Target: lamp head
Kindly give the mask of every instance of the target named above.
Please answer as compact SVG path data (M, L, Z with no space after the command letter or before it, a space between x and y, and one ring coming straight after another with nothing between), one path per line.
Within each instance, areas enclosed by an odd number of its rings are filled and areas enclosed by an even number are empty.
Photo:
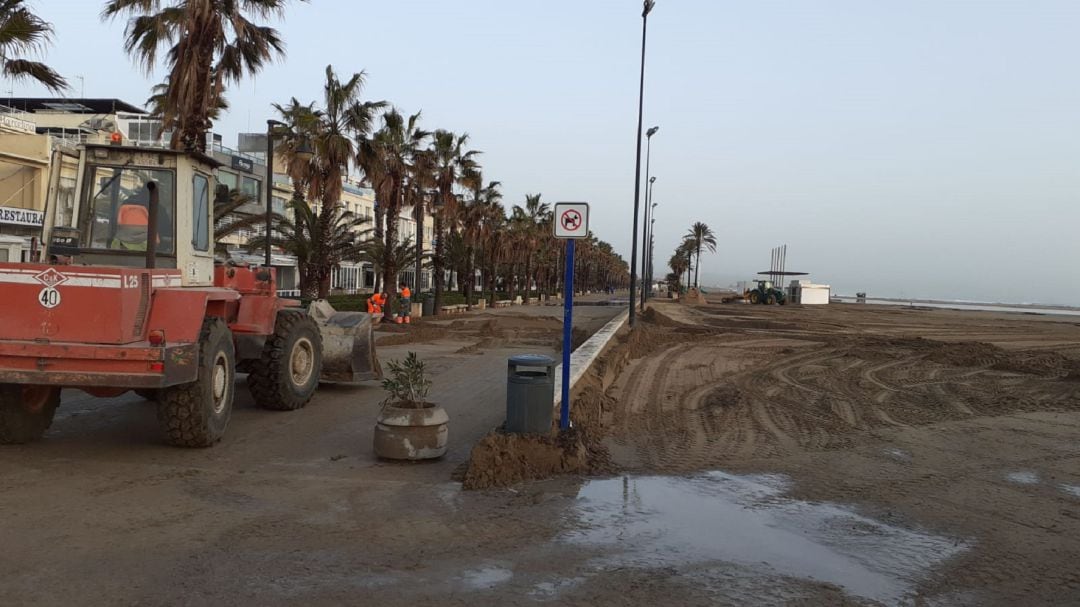
M304 137L299 140L295 153L298 159L304 162L308 162L314 157L314 150L308 138Z
M650 183L651 184L655 182L657 178L656 176L652 176L649 181Z
M654 126L650 128L649 128L646 133L647 137L651 138L659 129L659 126Z

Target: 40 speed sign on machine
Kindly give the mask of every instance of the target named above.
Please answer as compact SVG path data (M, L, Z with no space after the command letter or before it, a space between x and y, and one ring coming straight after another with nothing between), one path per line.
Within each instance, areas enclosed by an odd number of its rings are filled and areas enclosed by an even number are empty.
M553 229L555 238L566 240L566 263L564 285L564 324L563 331L561 405L560 416L560 429L569 428L570 390L570 362L572 345L571 340L574 282L574 266L575 240L587 238L589 233L589 204L582 202L561 202L555 204L553 216Z

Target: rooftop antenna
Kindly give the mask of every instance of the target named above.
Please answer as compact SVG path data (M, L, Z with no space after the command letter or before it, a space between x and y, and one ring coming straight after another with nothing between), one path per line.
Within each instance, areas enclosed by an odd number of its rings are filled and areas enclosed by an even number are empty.
M84 76L80 75L75 76L80 82L80 98L85 99L85 80Z

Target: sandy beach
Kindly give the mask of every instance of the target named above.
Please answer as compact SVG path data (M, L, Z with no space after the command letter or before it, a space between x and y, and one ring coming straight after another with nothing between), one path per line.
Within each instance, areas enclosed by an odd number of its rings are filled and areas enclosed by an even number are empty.
M388 358L412 349L425 355L454 424L451 450L441 462L407 466L378 461L370 451L371 424L381 391L326 390L296 415L272 415L243 403L229 437L215 449L197 452L171 450L154 439L152 411L132 396L105 402L71 399L42 443L8 449L0 469L0 507L6 512L3 595L11 604L99 603L179 604L586 605L659 604L683 605L1047 605L1080 603L1080 452L1076 438L1080 429L1080 326L1062 318L862 305L792 306L707 305L693 308L659 302L645 315L635 335L622 334L578 386L573 417L592 458L586 472L468 492L459 481L473 444L502 420L506 355L524 350L554 353L560 309L537 307L469 315L381 333L380 348ZM607 321L614 310L596 307L579 310L585 334Z

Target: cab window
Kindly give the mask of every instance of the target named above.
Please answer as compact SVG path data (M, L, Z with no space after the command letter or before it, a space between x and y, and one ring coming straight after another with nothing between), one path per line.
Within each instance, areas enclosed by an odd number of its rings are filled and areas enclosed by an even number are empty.
M193 179L193 219L192 223L193 227L192 245L196 251L208 251L210 240L209 217L209 191L210 187L208 178L204 175L196 174Z
M84 229L84 247L92 249L102 249L116 251L147 251L150 192L149 183L154 182L158 193L157 252L163 254L174 254L175 179L172 171L168 170L102 166L87 167L91 177L88 182L89 192L88 226Z

